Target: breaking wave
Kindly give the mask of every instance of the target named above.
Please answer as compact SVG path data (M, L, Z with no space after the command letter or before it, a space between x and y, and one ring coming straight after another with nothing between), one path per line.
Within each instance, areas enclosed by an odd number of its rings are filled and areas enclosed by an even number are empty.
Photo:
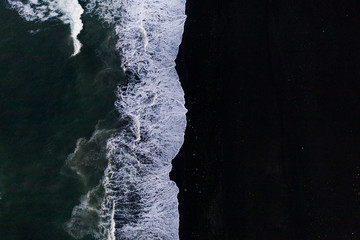
M115 106L126 125L111 134L106 140L105 153L107 161L103 176L99 184L82 197L80 205L75 207L71 219L66 225L66 230L77 239L89 234L98 239L121 240L178 240L179 217L177 196L178 190L176 184L168 178L172 167L171 162L183 144L186 124L184 93L181 87L175 67L175 61L182 38L185 19L185 0L89 0L86 4L87 13L96 15L104 22L113 26L118 37L117 48L122 58L122 67L128 79L127 85L119 86L116 92L117 96ZM35 0L25 3L14 0L9 0L11 5L27 20L45 20L57 17L70 24L74 41L75 55L79 46L75 40L82 27L81 19L82 9L78 3L72 0L46 1L41 4ZM79 170L75 156L86 153L86 146L95 141L98 131L90 140L80 139L75 152L68 157L76 164L72 166L79 176L85 175ZM76 14L70 11L70 5L74 6ZM86 221L95 219L90 223Z
M77 0L47 0L43 1L35 0L24 1L18 0L8 0L10 7L16 10L22 17L28 21L46 21L50 19L57 18L61 20L66 24L70 24L71 36L73 42L74 50L73 56L79 53L82 46L80 42L77 38L83 27L83 24L81 20L81 15L85 12Z

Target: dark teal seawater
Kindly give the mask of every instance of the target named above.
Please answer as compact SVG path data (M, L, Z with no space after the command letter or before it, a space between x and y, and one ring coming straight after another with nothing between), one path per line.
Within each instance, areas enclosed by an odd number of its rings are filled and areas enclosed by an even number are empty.
M58 21L52 21L45 23L30 23L20 18L16 12L6 9L3 2L0 6L0 190L1 194L0 205L0 240L63 240L72 239L64 230L64 223L70 218L73 207L79 203L80 196L88 191L100 179L94 179L87 185L74 175L62 173L69 172L64 166L68 155L74 151L77 140L82 137L89 138L99 120L116 118L114 107L116 85L124 80L118 55L114 48L116 39L112 34L111 28L107 28L89 16L83 18L84 28L79 38L83 45L81 53L75 57L69 58L73 51L69 33L69 27ZM92 152L90 144L86 149ZM94 151L98 151L95 145Z

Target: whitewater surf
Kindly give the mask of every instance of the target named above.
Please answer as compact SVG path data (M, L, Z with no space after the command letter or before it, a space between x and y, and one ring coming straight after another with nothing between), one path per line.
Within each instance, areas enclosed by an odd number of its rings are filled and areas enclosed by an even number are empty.
M75 238L81 238L89 234L98 239L178 239L179 218L177 194L178 190L176 184L168 178L172 167L171 162L178 152L183 143L186 124L186 112L184 96L175 67L175 61L182 38L185 20L185 0L127 0L121 1L109 0L105 1L95 0L84 1L81 6L76 0L37 1L33 0L26 2L9 0L9 5L28 21L38 21L59 20L69 25L74 49L73 56L80 54L81 44L77 38L83 27L81 16L85 14L94 14L103 22L111 26L118 38L116 48L122 59L122 67L128 79L127 85L119 85L116 92L117 98L115 106L121 116L119 120L128 123L125 127L110 133L106 141L106 157L108 162L101 183L81 198L81 203L74 207L71 219L65 224L65 229ZM89 211L97 215L99 220L92 228L81 223ZM97 208L90 204L94 195L96 195ZM90 140L95 138L103 131L96 131Z

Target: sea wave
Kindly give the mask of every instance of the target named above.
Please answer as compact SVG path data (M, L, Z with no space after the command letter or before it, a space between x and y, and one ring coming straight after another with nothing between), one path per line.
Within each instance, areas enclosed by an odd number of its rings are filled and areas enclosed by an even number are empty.
M177 194L178 190L176 184L168 178L172 167L171 162L183 144L186 124L186 112L184 94L175 67L175 61L182 38L185 19L185 0L89 0L86 5L87 13L96 14L102 21L114 26L114 30L118 37L117 47L122 59L122 67L128 78L127 85L118 87L115 106L122 118L128 125L113 133L106 143L106 157L108 161L101 184L82 197L81 204L74 208L72 217L67 225L67 230L75 237L80 238L89 233L99 239L120 240L174 240L178 239L179 218ZM45 5L34 2L22 3L9 0L23 17L29 20L44 20L60 16L73 19L74 26L79 23L81 14L73 15L63 10L64 5L49 0ZM89 215L98 217L99 232L88 228L89 224L84 224L76 220ZM98 210L89 204L92 195L99 196L97 188L104 193ZM82 29L77 25L75 33ZM79 140L79 147L83 140ZM95 201L99 204L99 198Z
M71 32L71 37L73 41L74 53L71 55L73 56L79 53L82 45L77 38L83 27L83 24L81 20L81 15L85 12L77 0L47 0L43 1L35 0L24 1L16 0L8 0L10 7L16 10L19 14L21 16L28 21L45 21L56 18L62 20L65 24L69 24Z

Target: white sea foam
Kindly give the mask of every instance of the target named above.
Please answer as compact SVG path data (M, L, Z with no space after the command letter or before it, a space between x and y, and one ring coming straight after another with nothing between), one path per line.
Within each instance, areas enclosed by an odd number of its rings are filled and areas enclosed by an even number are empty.
M132 122L131 126L109 139L107 144L109 165L105 171L104 182L105 196L102 206L102 217L100 226L104 235L111 239L122 239L173 240L178 239L179 218L177 197L178 189L175 184L168 177L171 170L171 161L177 154L183 142L186 119L186 110L184 106L184 95L175 68L175 60L182 37L183 27L185 20L185 0L139 0L109 1L92 0L87 9L95 11L105 22L116 24L116 32L119 37L117 46L122 57L122 67L128 72L130 77L128 85L124 88L119 87L116 105L122 116L126 117ZM115 220L115 229L112 227Z
M44 1L32 0L24 2L19 0L8 0L11 7L16 10L22 17L28 21L46 21L50 19L57 18L61 19L65 23L70 25L71 37L73 42L74 50L73 56L80 52L81 44L77 37L83 28L83 24L81 20L81 15L85 12L77 0L46 0Z
M82 15L84 11L83 9L77 0L58 0L57 2L57 6L62 13L64 14L61 18L65 23L70 24L71 34L71 36L73 40L74 49L74 53L71 55L73 56L79 53L82 45L78 39L77 38L83 27L83 24L81 20L81 15Z

